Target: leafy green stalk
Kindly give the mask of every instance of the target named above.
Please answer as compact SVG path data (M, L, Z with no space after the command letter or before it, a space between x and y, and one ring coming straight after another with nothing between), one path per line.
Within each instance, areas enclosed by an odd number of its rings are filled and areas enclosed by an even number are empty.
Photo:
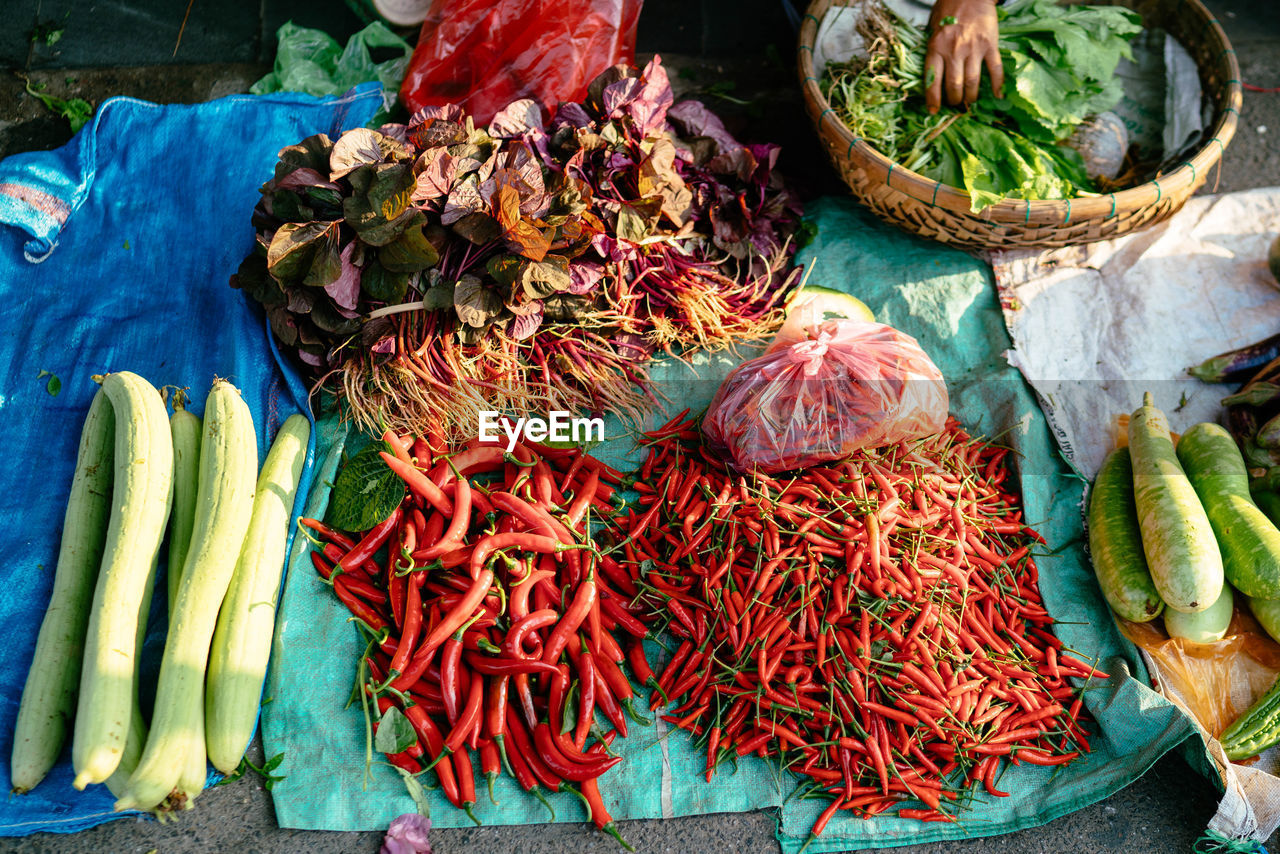
M997 98L984 77L979 99L964 112L944 108L932 116L924 108L924 57L927 44L924 32L877 4L858 24L869 54L843 63L828 63L821 85L834 110L856 136L863 138L909 169L969 193L974 213L1005 198L1060 199L1094 191L1078 154L1059 145L1086 118L1114 107L1123 94L1114 72L1121 60L1131 58L1130 40L1141 28L1137 15L1120 7L1060 6L1050 0L1013 0L1000 8L1000 49L1006 76L1003 98Z

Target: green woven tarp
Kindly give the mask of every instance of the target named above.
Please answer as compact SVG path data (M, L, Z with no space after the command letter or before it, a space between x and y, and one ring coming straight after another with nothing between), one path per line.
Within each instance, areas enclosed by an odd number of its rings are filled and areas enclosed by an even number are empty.
M1083 487L1061 460L1032 393L1002 354L1010 346L988 267L971 256L889 229L846 199L822 199L808 212L818 234L798 260L815 263L808 282L847 291L866 301L879 319L915 336L947 376L952 411L973 434L999 437L1017 451L1027 519L1046 537L1051 553L1039 558L1041 588L1062 640L1082 658L1095 659L1114 678L1091 686L1085 701L1100 725L1091 754L1062 769L1023 766L1006 771L998 785L1010 798L978 796L956 824L837 816L809 851L834 851L1003 833L1040 824L1107 796L1138 777L1165 752L1197 734L1193 723L1147 686L1147 672L1133 647L1120 637L1096 587L1084 550L1079 506ZM263 721L267 755L284 754L273 796L281 827L341 830L376 830L415 807L396 771L376 762L365 780L365 726L359 704L346 708L362 646L344 608L318 578L304 553L295 553L281 605ZM786 854L798 851L824 801L789 799L795 778L754 757L718 774L710 786L701 779L706 756L690 747L688 736L659 725L636 727L616 747L626 760L600 780L614 818L653 818L780 807L779 839ZM726 371L750 352L733 357L700 357L692 368L676 363L660 366L655 374L673 409L705 407ZM547 810L505 778L498 788L499 809L482 796L475 812L486 825L546 822ZM609 442L595 453L616 464L638 459L629 437L612 423ZM437 826L462 826L470 822L438 793L431 793L432 819ZM335 466L344 442L363 442L329 423L320 440ZM332 474L321 471L307 512L322 515ZM584 821L583 811L569 795L557 795L557 820ZM1198 738L1188 746L1203 755Z

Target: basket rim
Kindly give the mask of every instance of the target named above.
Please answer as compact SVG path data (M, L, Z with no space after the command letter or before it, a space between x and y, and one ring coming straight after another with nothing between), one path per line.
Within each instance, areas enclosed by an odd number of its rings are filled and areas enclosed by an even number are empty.
M1216 107L1211 136L1187 159L1171 171L1143 183L1109 193L1058 200L1005 199L991 205L978 214L972 212L970 195L962 190L924 176L892 160L862 138L856 137L837 116L821 91L813 63L813 50L821 15L831 7L857 5L858 0L811 0L802 18L797 53L802 92L820 135L832 134L846 146L846 159L856 152L870 166L884 173L886 185L925 205L947 209L972 217L1021 224L1058 218L1064 224L1090 218L1115 216L1120 210L1132 210L1155 204L1172 193L1194 187L1220 159L1236 130L1243 97L1237 56L1219 23L1199 0L1179 0L1179 4L1205 20L1207 41L1220 44L1219 58L1225 57L1229 74L1226 84L1225 106Z

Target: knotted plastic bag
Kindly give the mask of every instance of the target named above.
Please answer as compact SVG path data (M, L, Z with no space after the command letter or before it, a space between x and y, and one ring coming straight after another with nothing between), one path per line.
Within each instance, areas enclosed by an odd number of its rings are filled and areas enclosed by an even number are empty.
M499 110L520 98L534 98L551 113L560 101L581 101L590 82L610 66L633 61L640 0L434 0L423 26L400 92L402 101L411 113L429 105L460 104L479 126L487 123Z
M804 340L775 342L763 355L739 365L722 383L703 420L703 430L712 446L728 454L739 468L771 473L801 468L847 456L858 449L879 447L940 432L948 414L948 393L940 371L912 337L884 324L855 320L837 320L810 327Z

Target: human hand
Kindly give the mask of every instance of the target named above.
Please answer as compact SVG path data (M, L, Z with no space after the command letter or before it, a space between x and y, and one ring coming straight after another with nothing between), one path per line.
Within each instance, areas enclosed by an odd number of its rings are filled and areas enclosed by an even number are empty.
M998 30L995 0L936 0L929 22L930 36L925 57L926 107L930 113L936 113L942 102L943 91L949 106L970 105L978 98L982 66L986 65L994 92L1000 98L1003 84L1003 69L998 47Z

